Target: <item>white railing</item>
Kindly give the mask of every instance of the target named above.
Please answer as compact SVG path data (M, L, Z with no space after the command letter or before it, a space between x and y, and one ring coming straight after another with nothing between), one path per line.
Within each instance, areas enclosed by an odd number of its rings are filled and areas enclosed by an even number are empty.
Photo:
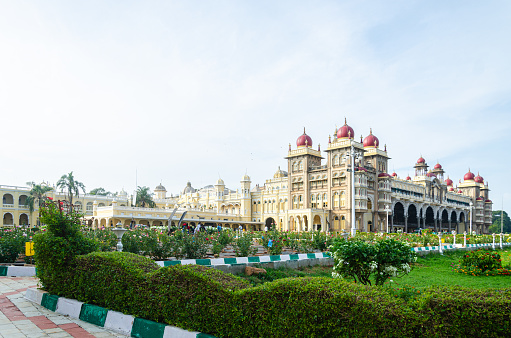
M3 207L6 208L14 208L14 204L9 204L3 203Z

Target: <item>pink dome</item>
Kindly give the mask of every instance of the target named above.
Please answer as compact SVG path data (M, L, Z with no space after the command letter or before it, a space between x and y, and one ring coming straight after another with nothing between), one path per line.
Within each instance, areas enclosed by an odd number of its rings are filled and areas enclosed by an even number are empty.
M305 127L304 130L304 134L299 137L298 138L296 142L298 148L299 147L304 147L302 146L312 147L312 140L305 132Z
M411 180L411 178L412 177L408 176L407 175L406 180Z
M398 176L397 173L393 172L392 175L392 177L397 177Z
M425 163L425 159L421 156L417 161L417 164L421 164Z
M376 147L376 149L379 145L379 141L377 137L372 134L372 128L370 131L370 135L367 136L363 141L363 146L366 147Z
M386 173L380 173L379 175L378 173L378 178L388 178L392 176Z
M438 162L434 167L434 169L438 169L438 170L442 169L442 167Z
M476 201L481 201L484 199L482 197L478 197L477 196Z
M461 194L462 194L462 190L458 190L458 193Z
M453 192L451 191L454 191L454 189L455 188L451 187L450 186L449 191Z
M359 171L363 171L367 172L368 170L366 168L362 167L358 167L355 169Z
M345 118L345 123L342 127L338 129L337 134L337 138L341 138L340 139L344 138L348 138L353 139L354 137L354 129L347 125L346 119Z
M453 185L453 181L448 177L445 181L445 183L448 185L446 186L451 186Z
M425 175L428 177L436 177L434 178L438 177L434 174L430 172L429 172Z
M492 201L488 199L484 202L487 203L492 203Z
M467 173L464 176L464 181L470 180L474 180L475 176L474 174L470 172L470 168L468 173L467 171Z
M476 183L484 183L484 181L483 177L480 176L479 173L478 174L475 178L476 179L474 179Z

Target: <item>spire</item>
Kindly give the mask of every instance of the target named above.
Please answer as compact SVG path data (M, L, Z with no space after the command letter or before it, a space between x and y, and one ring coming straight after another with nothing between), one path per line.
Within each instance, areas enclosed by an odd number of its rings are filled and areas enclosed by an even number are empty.
M304 136L306 134L305 127L304 128Z
M372 135L372 128L370 128L370 135Z
M347 120L345 116L345 125L347 125Z
M387 152L386 143L384 146L384 151Z
M328 143L331 143L331 136L329 134L329 138Z
M320 144L318 142L318 151L320 151Z

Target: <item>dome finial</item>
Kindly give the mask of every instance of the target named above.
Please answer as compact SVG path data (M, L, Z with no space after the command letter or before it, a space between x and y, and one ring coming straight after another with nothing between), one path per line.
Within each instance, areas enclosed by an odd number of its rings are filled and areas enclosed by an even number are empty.
M345 116L345 125L347 125L347 120Z
M331 136L329 134L329 139L328 143L331 143Z
M372 135L372 128L370 128L370 135Z
M304 136L306 134L305 127L304 128Z

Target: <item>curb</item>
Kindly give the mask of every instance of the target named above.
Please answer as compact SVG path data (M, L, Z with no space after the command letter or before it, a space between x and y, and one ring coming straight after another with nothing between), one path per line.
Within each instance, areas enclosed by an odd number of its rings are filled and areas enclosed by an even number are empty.
M157 264L161 266L184 265L192 264L209 266L242 264L255 263L268 263L280 261L286 261L310 259L330 258L329 253L323 252L318 253L296 254L260 256L226 258L204 259L171 260L169 261L156 261Z
M141 318L106 309L95 305L85 303L75 300L49 294L48 292L33 288L28 288L25 295L25 299L42 306L51 311L87 322L91 324L109 329L113 331L133 337L144 338L144 337L159 338L215 338L214 336L198 332L189 331L176 327L155 322Z
M36 267L14 266L0 266L0 276L17 277L32 277L36 276Z

